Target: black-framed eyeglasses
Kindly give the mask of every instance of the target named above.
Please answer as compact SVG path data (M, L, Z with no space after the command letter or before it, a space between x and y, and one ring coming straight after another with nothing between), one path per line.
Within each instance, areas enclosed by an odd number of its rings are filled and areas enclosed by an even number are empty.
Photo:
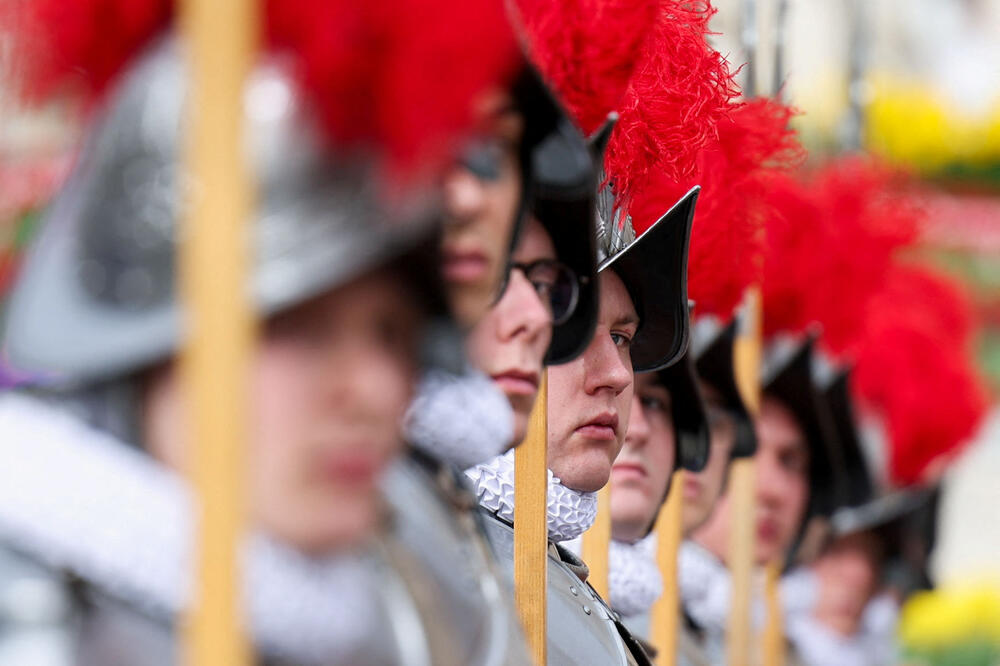
M496 137L483 137L469 142L459 158L459 164L481 181L485 183L492 183L498 181L503 173L505 163L508 158L509 147L503 140Z
M511 273L515 270L521 271L531 284L551 315L554 326L562 324L569 320L575 310L579 297L579 283L576 273L568 266L554 259L541 259L529 263L510 262L496 300L500 301L509 284Z

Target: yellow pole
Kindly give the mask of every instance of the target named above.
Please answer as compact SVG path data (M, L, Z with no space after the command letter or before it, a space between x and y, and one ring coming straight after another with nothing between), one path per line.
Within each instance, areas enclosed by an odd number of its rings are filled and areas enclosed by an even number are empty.
M755 472L753 458L734 460L730 466L728 485L732 507L732 512L728 567L732 578L732 596L728 628L728 665L733 666L748 666L751 647L751 601L754 564L755 500ZM735 358L737 381L751 414L757 414L760 401L759 375L762 350L761 328L760 289L752 286L747 295L745 327L736 341Z
M612 527L610 504L610 482L597 493L597 511L594 523L582 536L581 551L581 556L589 571L588 582L603 599L609 600L609 580L610 558L609 552Z
M183 663L198 666L250 664L250 651L242 630L238 549L245 517L245 446L249 430L246 423L250 357L254 338L253 312L247 297L249 238L247 223L252 207L252 186L243 152L243 92L256 44L256 6L250 0L184 0L181 4L181 23L191 74L189 105L190 133L185 147L186 169L196 183L189 216L181 222L180 293L186 313L187 344L182 353L182 373L194 427L190 474L198 501L193 606L185 620Z
M663 593L652 608L650 622L651 641L657 652L656 663L660 666L673 666L676 662L678 643L678 632L680 612L680 601L677 559L679 547L682 540L683 524L682 516L683 498L684 470L678 470L673 475L671 486L666 502L658 517L655 528L657 535L657 564L663 580Z
M783 621L780 599L781 562L776 562L769 565L766 570L765 594L767 618L763 636L763 666L784 666L785 648Z
M548 536L547 525L547 371L543 375L537 398L529 419L528 431L525 441L515 449L514 562L515 598L535 662L539 666L546 665L546 608Z

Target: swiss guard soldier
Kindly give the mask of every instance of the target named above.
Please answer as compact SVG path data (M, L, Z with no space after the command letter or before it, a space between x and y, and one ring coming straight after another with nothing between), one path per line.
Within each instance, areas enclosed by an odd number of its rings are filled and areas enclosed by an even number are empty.
M772 342L765 356L761 406L756 422L757 450L754 457L756 462L757 516L754 564L761 567L776 562L783 563L815 524L831 514L835 504L842 464L832 436L830 418L812 383L813 338L781 337ZM694 625L705 634L705 649L710 662L723 659L725 630L731 591L730 578L725 566L732 513L725 493L708 521L693 534L692 545L681 555L690 559L686 571L697 580L690 581L684 608ZM763 626L763 618L757 609L756 625Z
M625 420L631 401L632 367L653 369L665 366L684 349L687 321L682 265L687 243L686 227L694 196L686 198L633 244L627 234L628 193L641 188L652 171L690 169L692 146L668 143L671 130L683 126L695 145L709 135L729 104L730 80L723 58L708 48L704 36L710 11L684 11L668 2L645 15L615 16L636 29L610 33L599 19L576 16L568 23L550 20L566 11L557 3L522 3L519 7L527 27L529 50L585 131L594 131L623 96L621 121L612 136L605 165L620 205L616 210L608 196L603 210L605 261L600 272L601 306L596 335L579 360L550 367L549 438L549 537L553 543L549 566L550 633L548 655L559 663L612 663L645 658L590 587L582 584L587 568L570 552L554 544L577 537L594 521L595 491L607 482L610 466L624 438ZM497 548L512 570L512 454L468 471L477 487ZM585 417L615 419L618 423L593 424L590 434L558 433L559 422ZM580 372L596 363L607 387L591 387ZM635 137L663 146L663 150L643 154ZM596 399L608 413L586 414L586 401ZM621 362L632 337L643 342L631 348L631 363ZM601 441L590 451L578 441L592 435ZM637 61L642 63L634 80L629 76ZM711 85L692 87L692 83L711 80ZM662 85L676 77L674 88ZM646 125L656 115L660 122Z
M910 593L927 585L926 558L933 537L923 525L923 517L932 513L941 464L967 440L984 412L982 390L962 339L969 334L955 329L954 321L968 320L968 308L957 289L943 277L915 267L891 266L858 320L852 341L844 348L855 361L853 368L837 364L824 355L813 374L829 406L848 470L842 504L831 517L830 535L813 561L788 576L803 579L808 585L804 601L786 611L786 632L805 665L842 663L873 665L897 663L896 626L899 607ZM939 390L944 376L950 393L943 399Z
M806 582L807 602L785 610L786 633L804 664L896 664L894 637L899 601L882 591L882 567L894 554L890 551L899 541L903 518L926 502L929 493L918 490L902 490L876 498L877 481L870 472L864 456L848 391L849 371L834 366L823 359L813 373L829 408L845 461L846 483L842 505L832 514L830 536L815 559L790 575Z
M609 588L613 607L646 635L644 616L660 593L660 573L654 564L655 542L649 535L670 484L672 473L679 468L687 469L692 482L684 485L681 531L686 535L706 520L722 488L729 459L752 454L755 444L752 427L736 385L732 357L735 323L708 331L709 320L704 318L699 331L692 330L692 345L677 363L657 372L636 376L636 395L625 444L612 469L612 535ZM697 372L707 366L711 380L702 380Z
M399 517L392 530L456 600L435 614L455 632L454 641L468 644L458 663L487 663L497 655L480 651L498 644L519 643L520 635L508 585L497 576L490 549L478 526L475 496L467 492L456 465L471 467L522 440L544 362L564 362L580 353L596 321L596 260L591 233L597 172L586 142L553 100L536 74L526 68L512 90L510 104L494 111L492 128L472 144L445 180L446 223L443 238L442 273L449 299L469 329L467 343L473 367L459 372L438 368L425 377L406 422L414 448L407 460L395 467L385 481L385 492Z
M638 635L649 636L645 616L662 592L662 578L656 563L656 539L652 531L661 507L665 501L674 470L682 468L695 473L703 468L709 456L709 425L691 361L689 348L676 363L661 370L636 375L635 392L625 443L612 468L611 493L612 540L610 544L609 596L612 606Z
M611 466L624 441L632 398L633 368L653 369L675 361L686 343L686 299L683 295L683 276L688 232L697 192L692 191L638 239L622 238L611 217L601 243L608 253L599 268L601 308L594 338L579 359L549 369L549 541L549 658L556 663L645 663L646 657L613 612L586 583L586 565L557 543L577 537L592 524L596 509L596 491L608 482ZM500 559L513 573L513 459L509 453L469 471L487 518L487 531Z
M580 353L590 337L596 318L596 253L593 240L594 204L597 170L585 140L529 65L489 119L492 129L467 147L464 157L447 173L444 188L447 214L442 244L443 277L450 298L466 326L469 357L475 367L459 377L438 373L427 380L407 420L412 440L422 449L463 469L493 457L522 439L543 364L565 362ZM488 397L489 392L500 396L502 414L491 413L476 396Z
M772 100L761 99L737 106L728 122L720 125L718 139L698 152L698 176L713 187L704 191L693 226L688 281L690 293L697 301L691 346L681 361L659 372L646 397L650 407L657 406L673 428L658 428L665 434L653 435L655 421L632 420L632 426L641 425L649 446L677 446L679 466L687 469L683 492L681 533L686 536L706 521L723 488L730 459L752 455L756 447L753 426L738 387L734 364L734 343L738 331L736 318L723 325L737 308L747 287L756 279L754 249L759 243L762 216L762 191L770 174L795 162L800 151L787 121L792 110ZM629 468L648 456L630 455L629 439L613 470L611 502L614 539L611 552L610 590L612 603L645 636L646 612L659 592L660 574L653 561L654 540L636 541L649 531L667 487L671 466L652 474L647 463L637 472ZM650 217L656 198L682 191L683 183L658 178L632 207L640 217ZM680 650L699 650L686 622L681 622ZM637 391L642 392L644 380L637 378ZM682 568L679 578L682 589L686 581ZM652 490L646 487L655 477Z
M517 56L499 3L429 4L391 17L395 27L358 15L373 42L352 44L345 62L310 60L330 47L347 9L336 2L302 16L283 3L269 5L266 46L248 79L245 109L251 168L259 180L260 208L250 227L256 251L249 292L265 328L253 361L250 490L251 533L245 546L244 614L260 657L282 663L469 663L486 654L496 663L523 663L526 658L509 607L477 608L467 622L486 622L496 630L477 640L459 640L445 619L459 599L385 523L395 520L380 499L377 481L404 445L398 431L418 366L454 365L457 349L449 348L444 294L438 281L435 188L422 177L435 170L434 152L458 139L474 98L490 86L503 86ZM173 664L176 618L190 603L191 528L196 510L178 472L189 458L190 432L175 358L185 330L173 288L178 216L183 210L184 182L178 163L186 88L184 45L170 33L171 6L158 4L138 18L133 6L105 6L100 21L64 3L36 3L26 17L23 62L34 68L25 79L42 92L73 84L96 87L95 114L73 172L46 213L4 315L4 350L10 365L35 377L24 389L0 398L3 471L0 546L5 562L0 588L33 585L50 600L41 610L3 607L0 644L25 646L25 633L54 637L45 648L70 664ZM434 71L450 93L440 101L432 85L423 90L428 99L387 113L419 62L463 63L456 71ZM414 40L390 54L379 35L402 35L426 14L454 21L455 42ZM499 598L486 582L478 595ZM394 82L387 74L407 70L406 79ZM106 25L119 25L123 32L104 34ZM354 77L363 64L371 78ZM418 133L396 132L395 122Z

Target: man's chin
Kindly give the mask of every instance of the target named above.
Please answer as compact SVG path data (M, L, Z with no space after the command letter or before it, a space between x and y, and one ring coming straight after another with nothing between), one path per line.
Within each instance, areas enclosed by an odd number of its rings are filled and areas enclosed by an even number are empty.
M755 558L755 565L761 567L766 566L779 559L781 555L779 549L770 547L769 546L756 549Z
M562 485L579 492L597 492L609 482L611 470L610 465L606 465L603 469L597 469L575 470L565 476L561 476L553 470L553 473L559 478Z

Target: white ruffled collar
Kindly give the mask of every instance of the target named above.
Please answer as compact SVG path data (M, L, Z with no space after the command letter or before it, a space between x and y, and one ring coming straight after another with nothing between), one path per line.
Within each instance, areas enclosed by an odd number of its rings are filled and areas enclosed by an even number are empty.
M51 567L71 572L105 593L160 616L174 618L190 604L191 586L192 499L183 480L142 454L46 402L11 393L0 396L0 541L16 545L20 551ZM338 663L362 655L386 629L384 610L379 598L378 565L371 558L359 555L314 559L261 535L252 535L243 546L243 590L247 616L256 644L267 653L305 663Z
M612 540L610 544L609 559L609 592L611 606L625 618L636 616L647 612L661 595L663 590L662 577L656 562L656 534L652 533L645 538L633 543Z
M786 634L797 650L803 662L817 666L879 666L898 663L898 656L895 652L895 635L898 616L898 606L892 598L885 594L874 597L865 608L858 631L850 636L841 636L830 630L813 616L811 606L786 615L785 628Z
M438 459L449 462L459 469L465 469L490 460L510 447L514 434L514 415L508 399L489 377L477 369L467 366L464 372L457 374L441 369L429 370L421 379L414 398L404 420L404 431L408 442Z
M678 554L678 575L681 599L684 610L697 625L710 633L723 633L727 626L732 589L730 572L716 556L695 542L687 540L681 544ZM806 567L799 567L782 576L779 585L782 613L786 627L794 618L809 614L816 600L817 586L815 575ZM766 614L763 597L762 575L755 578L752 596L752 615L754 626L759 630L763 625Z
M547 519L549 539L560 542L576 538L592 525L596 516L597 504L597 493L583 492L567 488L548 470L548 504ZM465 473L471 481L480 504L503 520L513 523L514 495L514 451L510 450L494 459L467 469Z
M728 570L723 563L707 550L692 541L683 541L678 552L678 577L682 607L690 618L701 628L711 634L720 634L725 631L728 618L732 591L731 578ZM755 626L761 626L763 615L763 607L758 603L753 603L752 612Z

